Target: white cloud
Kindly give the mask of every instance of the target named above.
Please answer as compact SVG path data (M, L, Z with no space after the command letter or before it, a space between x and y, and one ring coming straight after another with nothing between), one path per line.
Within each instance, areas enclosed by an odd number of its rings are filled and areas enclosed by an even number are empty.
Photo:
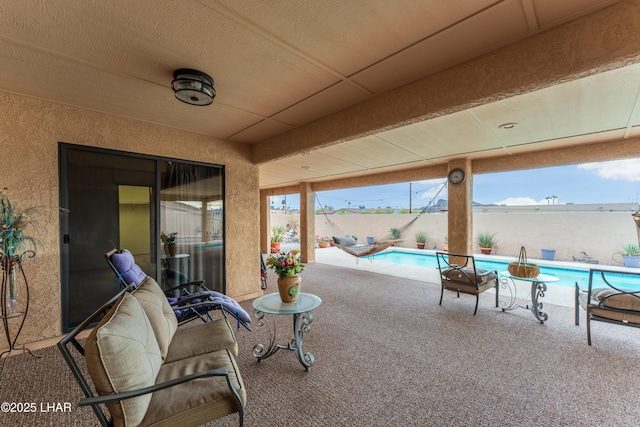
M597 175L604 179L621 180L633 182L640 181L640 159L626 159L617 161L588 163L578 165L578 168L582 169L595 171Z
M495 203L495 204L503 206L520 206L543 205L556 205L560 204L557 198L555 200L549 199L543 199L539 201L529 197L510 197L506 199Z
M433 179L425 180L418 181L419 184L426 185L432 185L437 186L442 184L447 181L445 180L447 179L438 178L437 179Z
M440 179L438 180L419 181L421 184L432 185L429 189L421 193L419 197L422 199L426 199L430 200L436 196L441 197L445 197L446 199L447 192L443 190L441 191L442 185L445 181ZM438 194L439 190L441 193Z
M510 197L501 201L495 202L495 204L505 206L531 205L537 205L540 203L535 200L529 197Z

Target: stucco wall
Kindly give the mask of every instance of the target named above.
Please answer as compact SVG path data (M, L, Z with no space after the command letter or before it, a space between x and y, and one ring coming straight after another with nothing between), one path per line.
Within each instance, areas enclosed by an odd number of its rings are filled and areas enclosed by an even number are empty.
M521 245L525 245L529 258L541 258L541 248L556 249L556 260L572 261L572 256L580 256L580 252L584 251L605 265L622 265L621 257L614 254L621 249L624 244L637 243L638 238L635 225L631 215L632 211L608 211L532 210L528 212L518 212L507 208L502 212L473 212L473 225L474 235L479 232L496 233L497 244L494 249L494 254L517 257ZM415 247L415 235L417 231L426 231L429 236L430 248L435 244L438 249L442 249L448 225L448 216L445 212L437 214L423 214L410 225L408 224L418 215L412 214L370 214L316 215L315 224L315 234L322 236L345 235L356 235L359 242L366 243L366 236L372 236L379 240L389 237L391 227L402 229L407 226L400 237L405 240L398 246ZM271 225L282 225L290 221L294 214L284 215L274 213L271 217ZM480 253L479 248L474 242L473 247L475 253Z
M43 211L39 218L39 237L43 243L35 260L25 261L25 269L29 279L31 298L28 317L18 343L27 343L61 335L59 232L58 202L58 141L67 143L226 165L227 294L238 299L254 296L260 292L258 251L259 247L259 206L258 167L250 162L250 146L230 143L214 138L53 103L0 92L0 145L2 149L0 169L0 187L7 187L11 201L20 207L43 206ZM0 350L8 347L3 339L0 343Z

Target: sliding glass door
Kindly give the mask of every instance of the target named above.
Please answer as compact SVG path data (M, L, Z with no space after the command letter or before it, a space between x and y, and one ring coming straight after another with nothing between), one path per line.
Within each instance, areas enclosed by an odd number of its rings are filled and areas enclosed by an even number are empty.
M224 250L224 167L215 165L200 164L66 144L60 144L60 206L68 209L70 213L61 219L61 250L62 308L63 330L67 331L78 324L119 290L118 281L106 262L105 253L113 248L130 250L139 266L165 289L185 281L204 280L209 288L225 293ZM176 234L176 251L172 254L164 250L160 237L162 231Z
M160 195L160 224L162 233L168 236L174 234L176 238L175 247L173 253L166 244L163 249L161 274L164 286L172 286L186 281L203 280L209 289L225 292L224 281L224 179L223 168L173 161L161 161L160 165L162 184Z

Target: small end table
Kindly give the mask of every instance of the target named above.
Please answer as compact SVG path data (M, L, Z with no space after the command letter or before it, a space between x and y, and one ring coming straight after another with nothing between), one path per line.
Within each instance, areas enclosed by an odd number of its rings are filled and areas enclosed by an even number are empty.
M502 311L512 310L518 308L524 308L530 310L535 318L543 324L548 318L548 314L542 310L544 304L538 301L540 297L544 297L547 290L547 283L555 282L559 281L559 278L546 274L540 274L534 278L524 278L512 276L508 271L499 272L501 288L509 291L510 295L510 299L508 302L500 301L502 307ZM529 282L531 285L530 295L531 299L531 305L522 306L515 303L517 291L515 281Z
M321 299L315 295L306 293L300 293L297 301L293 303L282 303L279 293L272 293L260 297L253 301L253 305L258 327L267 326L271 332L268 347L260 343L255 345L253 349L253 354L260 362L276 353L280 349L285 349L294 351L298 361L302 364L307 372L315 362L313 354L309 352L303 353L303 334L310 331L310 325L313 320L312 311L321 306ZM293 326L294 338L286 345L282 345L276 344L276 328L275 315L293 315ZM273 328L271 328L265 314L273 315L272 320Z

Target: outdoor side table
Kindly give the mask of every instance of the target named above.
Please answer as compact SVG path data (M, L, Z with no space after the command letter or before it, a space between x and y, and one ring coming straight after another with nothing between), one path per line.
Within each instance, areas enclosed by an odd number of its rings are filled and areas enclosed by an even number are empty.
M499 301L503 311L512 310L518 308L524 308L530 310L535 318L542 323L548 319L548 314L542 310L544 304L538 300L544 296L547 289L547 283L560 281L557 277L546 274L540 274L534 278L524 278L512 276L508 271L501 271L499 280L501 288L509 292L509 301ZM521 281L530 283L531 287L530 291L531 303L524 306L516 304L517 290L516 285L516 281Z
M297 301L293 303L282 303L279 293L272 293L260 297L253 301L253 305L258 327L267 326L270 331L269 343L267 347L260 343L255 345L253 349L253 354L260 362L276 353L280 349L286 349L294 351L298 361L302 364L308 372L315 361L313 354L309 352L303 353L303 334L310 331L310 325L313 319L312 312L321 305L321 299L315 295L306 293L300 293ZM282 345L276 344L276 328L275 315L293 315L293 326L294 338L286 345ZM271 326L265 314L272 315L272 324Z

